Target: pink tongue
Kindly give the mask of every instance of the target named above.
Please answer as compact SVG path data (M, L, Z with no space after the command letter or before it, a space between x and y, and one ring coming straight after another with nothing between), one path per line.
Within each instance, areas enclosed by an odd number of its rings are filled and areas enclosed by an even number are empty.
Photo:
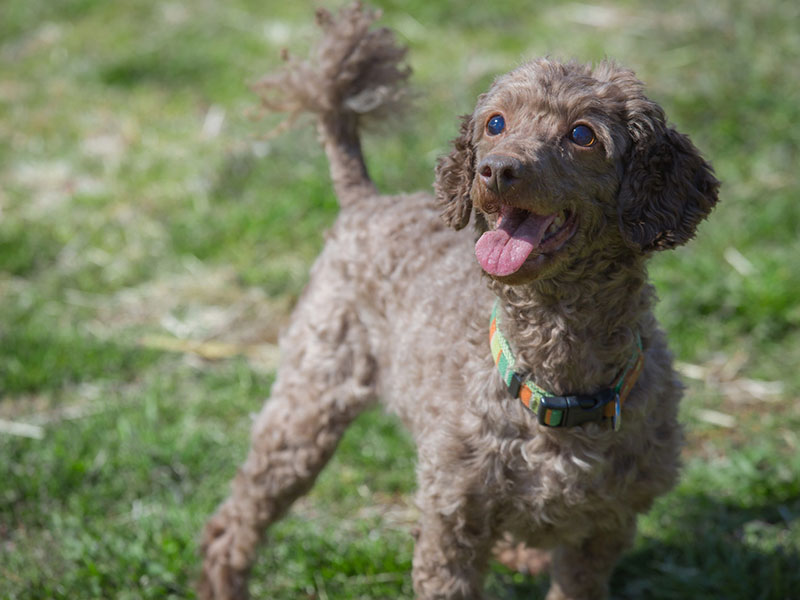
M517 209L504 207L501 212L500 220L497 229L484 233L477 242L475 248L476 256L482 268L491 275L503 276L512 274L519 269L534 249L540 244L545 232L556 216L556 214L544 216Z

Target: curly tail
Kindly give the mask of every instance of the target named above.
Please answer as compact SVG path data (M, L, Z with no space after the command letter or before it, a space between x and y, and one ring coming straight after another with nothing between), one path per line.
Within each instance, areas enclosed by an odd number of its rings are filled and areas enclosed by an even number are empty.
M289 113L286 125L290 125L301 113L310 112L318 117L318 126L330 165L331 175L340 204L344 206L365 195L375 194L375 187L368 174L361 148L359 128L366 117L379 119L399 110L406 96L405 83L411 71L403 62L407 49L397 44L393 32L386 28L370 30L370 26L380 16L377 12L366 9L357 1L335 16L323 9L317 10L316 19L324 34L315 45L308 60L291 59L285 51L283 56L287 63L283 69L262 79L254 88L261 96L263 106L268 110Z

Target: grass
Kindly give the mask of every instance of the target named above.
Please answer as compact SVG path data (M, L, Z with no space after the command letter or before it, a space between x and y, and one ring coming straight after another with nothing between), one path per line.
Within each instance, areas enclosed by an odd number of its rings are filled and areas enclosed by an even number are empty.
M326 165L309 126L267 141L262 136L276 121L254 121L255 99L246 85L277 64L280 47L301 53L313 33L310 3L177 1L11 0L3 5L0 35L0 419L31 425L30 437L0 433L0 597L15 599L75 598L191 598L199 531L246 451L249 417L268 395L274 368L274 342L336 211ZM675 123L711 158L723 183L722 202L691 245L653 259L651 273L662 299L657 310L687 379L685 471L681 484L642 519L636 548L622 561L611 584L616 598L796 599L800 585L800 372L800 270L794 266L800 249L800 183L795 172L800 154L800 39L798 5L788 0L582 4L543 2L465 3L384 0L385 20L410 47L418 102L402 124L365 140L370 168L382 190L410 190L430 187L433 163L456 133L456 115L465 113L493 77L528 56L549 54L593 61L610 55L635 69ZM255 567L252 591L259 598L411 598L414 449L394 420L373 410L356 421L315 488L275 528ZM531 579L494 565L486 587L493 598L544 598L547 578Z

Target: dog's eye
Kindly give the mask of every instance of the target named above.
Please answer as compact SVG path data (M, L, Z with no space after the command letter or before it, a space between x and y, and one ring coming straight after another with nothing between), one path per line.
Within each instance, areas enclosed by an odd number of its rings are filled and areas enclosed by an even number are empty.
M596 141L595 135L591 128L585 125L576 125L569 134L569 139L576 144L583 147L590 147L594 145Z
M486 128L489 135L494 136L499 134L503 131L505 127L505 123L504 119L502 115L497 114L491 117L487 123Z

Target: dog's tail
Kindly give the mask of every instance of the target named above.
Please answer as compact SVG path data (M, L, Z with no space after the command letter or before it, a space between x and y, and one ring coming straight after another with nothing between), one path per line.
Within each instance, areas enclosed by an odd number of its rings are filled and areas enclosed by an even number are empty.
M287 125L304 112L314 113L318 119L318 126L329 162L334 188L343 206L376 190L368 174L361 149L359 129L365 118L377 119L388 116L400 108L406 97L405 83L411 71L404 63L406 48L398 45L392 32L387 28L371 29L371 24L380 16L377 12L366 9L357 1L335 16L323 9L318 10L316 16L323 35L314 47L308 60L300 60L283 55L287 63L283 69L262 79L255 87L266 109L288 113Z

